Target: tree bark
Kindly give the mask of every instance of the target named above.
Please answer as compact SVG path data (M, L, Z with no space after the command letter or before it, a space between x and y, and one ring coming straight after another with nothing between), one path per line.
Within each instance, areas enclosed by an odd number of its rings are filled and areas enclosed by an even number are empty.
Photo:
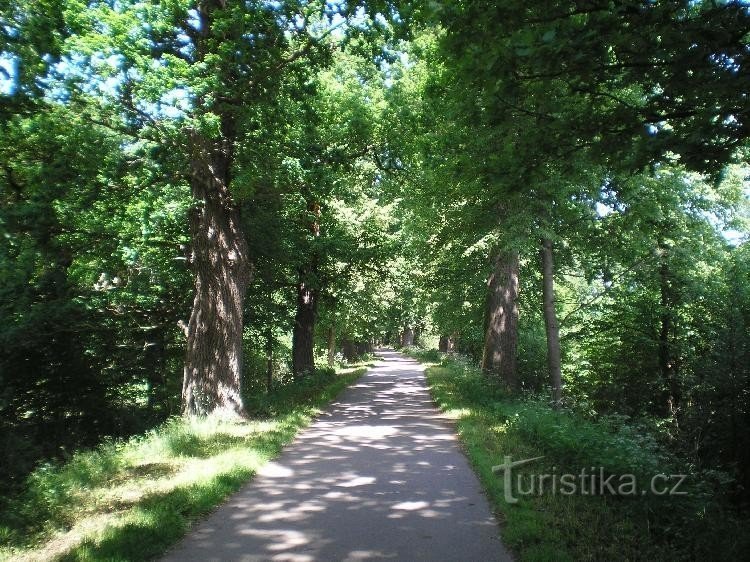
M486 334L483 353L482 370L487 374L500 377L508 386L515 388L517 381L518 308L519 256L517 250L501 251L496 257L494 270L488 281L488 301Z
M441 337L440 335L438 350L441 352L446 353L448 350L448 336L442 335Z
M356 351L356 347L353 341L349 338L345 338L342 343L343 354L345 358L348 362L352 362L356 359L357 355Z
M407 326L402 333L401 342L402 347L412 346L414 343L414 330L410 327Z
M330 368L334 365L335 357L335 352L336 348L335 343L336 342L335 335L335 326L331 325L328 330L328 344L327 363Z
M556 313L554 287L554 266L552 241L548 239L543 239L541 249L543 288L543 308L546 328L548 365L551 388L552 403L554 408L560 407L562 396L561 355L558 318Z
M194 284L195 292L193 306L187 330L187 344L182 395L182 408L185 415L207 415L217 413L224 415L245 415L241 394L241 382L243 319L243 307L246 290L252 278L252 271L246 239L240 224L240 211L229 193L234 125L230 117L222 121L222 140L208 140L196 133L192 137L192 156L190 178L192 197L198 202L190 215L191 251L190 263L195 277Z
M451 354L455 353L456 349L456 345L458 337L456 333L454 333L447 337L447 353Z
M274 338L272 329L269 327L266 332L266 382L267 392L270 393L273 391L273 364Z
M165 349L166 345L163 325L148 330L146 339L144 342L144 363L148 385L148 407L151 412L166 404L166 385L165 368L166 364Z
M297 307L292 342L292 370L295 378L300 378L315 370L314 357L314 332L317 315L318 291L310 287L305 280L306 275L301 273L297 289Z
M310 283L310 278L315 279L318 272L318 259L317 250L313 245L310 262L299 270L299 280L297 290L297 305L292 342L292 371L295 378L303 377L315 370L314 357L314 333L317 316L319 289ZM308 188L305 187L308 201L307 209L311 216L309 229L313 239L320 238L320 206L316 201L311 199Z
M673 326L672 308L674 304L674 300L672 288L670 281L671 272L665 255L663 255L659 270L660 290L660 326L658 350L659 365L666 395L664 401L665 413L672 418L676 418L679 398L679 390L677 382L677 373L678 369L677 362L673 356L672 345L670 339Z

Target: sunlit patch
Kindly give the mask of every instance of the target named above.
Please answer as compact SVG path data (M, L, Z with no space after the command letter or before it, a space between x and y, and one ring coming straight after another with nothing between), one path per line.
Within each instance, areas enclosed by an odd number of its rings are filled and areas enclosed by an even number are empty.
M361 437L375 439L382 438L388 436L394 435L398 432L395 427L391 426L363 425L352 425L336 429L333 433L340 436L355 437Z
M66 519L73 524L24 552L13 552L13 559L45 560L56 559L69 552L74 558L83 551L96 553L105 532L111 541L127 540L129 528L144 529L143 549L153 548L148 538L159 533L165 523L162 510L153 508L160 501L169 502L174 496L189 507L203 506L249 478L290 440L298 428L306 424L315 412L308 400L312 397L316 406L322 406L327 400L319 390L313 395L306 391L300 404L295 403L293 409L273 420L223 420L218 417L173 420L144 435L116 445L106 443L93 451L80 454L69 465L75 472L66 467L58 479L62 483L89 473L92 466L97 467L84 488L78 484L59 496L66 501ZM274 463L266 466L263 475L269 484L265 491L266 501L248 503L241 494L229 504L228 520L244 533L249 519L256 521L257 515L271 511L282 513L292 511L299 520L323 509L317 504L294 505L287 501L289 491L285 479L305 476L304 471ZM206 544L211 542L209 535L218 531L208 525L194 532ZM267 559L311 560L306 554L290 559L286 552L268 553ZM283 542L290 548L305 542L306 538L285 536ZM341 378L327 388L343 388L351 377ZM0 545L0 559L5 559L8 549ZM332 474L328 486L334 486L338 479ZM226 542L222 546L230 547L235 542ZM347 495L347 501L357 501Z
M281 530L277 529L270 531L263 531L255 529L241 529L237 531L243 535L257 536L263 538L274 539L267 544L266 549L272 551L277 551L286 550L305 545L309 543L308 537L303 533L290 529Z
M298 504L292 508L288 507L281 509L275 509L269 512L261 514L256 520L260 523L272 523L276 521L284 521L288 522L304 520L311 513L320 512L325 510L325 505L317 501L310 501Z
M422 501L409 501L403 502L393 505L391 509L398 510L413 511L427 508L429 506L428 502Z
M259 470L258 474L268 477L275 478L285 478L294 476L294 471L291 469L274 462L269 462Z
M357 477L345 482L337 484L337 486L342 487L353 487L362 486L374 483L377 479L373 477Z
M387 558L386 554L381 551L365 550L356 550L350 552L346 558L348 560L367 560L375 558Z
M316 559L312 556L304 554L292 553L285 553L274 555L270 560L277 562L311 562Z

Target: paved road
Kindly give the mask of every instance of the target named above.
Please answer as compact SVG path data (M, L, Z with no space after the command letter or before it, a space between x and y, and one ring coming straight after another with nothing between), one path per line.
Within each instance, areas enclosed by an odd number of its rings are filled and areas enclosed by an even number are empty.
M170 561L336 561L340 560L447 561L507 561L512 560L498 538L499 531L476 477L459 448L455 433L433 404L425 384L422 365L392 351L379 352L380 362L346 391L271 464L201 524L164 559Z

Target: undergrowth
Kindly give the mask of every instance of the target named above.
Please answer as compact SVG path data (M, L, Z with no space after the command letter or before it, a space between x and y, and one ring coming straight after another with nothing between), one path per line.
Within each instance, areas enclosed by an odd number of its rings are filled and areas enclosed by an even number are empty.
M247 401L252 420L228 422L209 418L197 419L174 418L148 432L125 441L108 441L93 450L78 453L65 463L43 465L32 473L22 494L9 502L0 517L0 559L120 560L147 560L158 556L183 536L194 519L207 513L249 479L266 462L279 454L283 446L344 388L364 372L365 368L351 368L339 373L325 369L295 384L289 384Z
M412 355L423 361L441 361L429 367L426 373L433 396L442 409L456 420L457 429L471 463L477 472L501 522L503 542L523 560L537 561L584 560L661 560L738 559L744 557L750 546L750 524L724 497L720 474L696 473L660 446L653 436L617 417L592 420L570 411L553 411L544 401L510 396L504 389L467 362L437 354L411 351ZM613 477L616 493L611 494L594 479L594 494L584 493L580 485L572 495L560 494L559 478L563 474L579 475L584 468L586 473ZM684 495L657 495L651 492L651 478L656 475L688 474L679 489ZM493 473L492 467L503 464L507 454L513 461L538 457L542 458L512 470L510 502L505 499L505 472ZM619 493L618 486L622 475L632 475L638 485L637 494ZM539 474L558 475L558 485L554 488L547 479L543 493L538 493ZM532 478L536 478L537 488L533 494L523 495L518 492L518 476L527 491ZM671 488L677 478L657 482L657 491Z

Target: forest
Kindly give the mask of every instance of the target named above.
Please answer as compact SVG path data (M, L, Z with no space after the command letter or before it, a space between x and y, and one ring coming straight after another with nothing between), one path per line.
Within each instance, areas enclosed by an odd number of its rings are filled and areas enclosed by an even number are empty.
M740 0L577 0L573 2L341 0L0 0L0 557L12 557L76 526L71 510L80 491L64 478L108 479L107 454L162 436L188 435L189 424L251 423L289 414L293 404L321 404L344 372L366 365L378 347L396 348L437 366L427 375L437 402L463 391L482 413L470 421L511 418L533 448L559 462L675 467L689 475L691 497L674 504L599 500L596 508L623 538L619 548L562 530L548 553L534 546L541 531L502 535L520 559L579 559L711 559L746 556L750 536L750 3ZM97 554L93 542L69 560L148 559L164 551L174 537L144 554ZM531 504L532 517L563 518L564 507ZM251 475L244 472L213 500L213 505ZM207 510L180 506L187 519Z

